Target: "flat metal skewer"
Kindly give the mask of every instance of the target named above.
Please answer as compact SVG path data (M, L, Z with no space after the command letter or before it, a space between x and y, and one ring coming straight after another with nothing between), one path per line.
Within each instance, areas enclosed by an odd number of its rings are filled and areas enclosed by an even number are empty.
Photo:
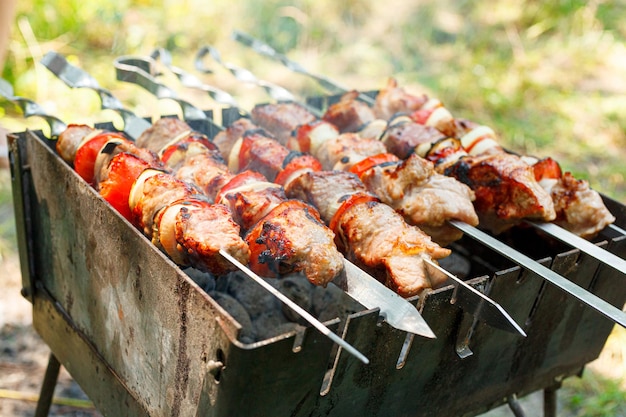
M353 275L348 275L346 279L337 278L335 283L351 297L367 308L379 308L382 316L386 318L389 325L395 328L429 338L434 338L434 334L417 309L410 302L383 285L378 285L379 281L344 259L344 266L346 270L350 270L356 275L357 270L360 279L354 279ZM137 67L126 64L122 67L118 67L118 75L121 80L132 82L142 80L138 84L150 91L163 91L169 88L155 80L151 73L146 72L144 68L148 67L148 63ZM132 61L126 60L126 62L137 62L142 58L133 58ZM169 91L166 96L176 95L174 91ZM214 125L216 128L223 129L223 127ZM134 75L124 74L129 71ZM210 119L204 115L206 119L212 123ZM191 106L190 102L185 104Z
M560 275L507 245L492 237L486 233L474 228L463 222L452 220L450 224L509 259L529 270L569 294L614 322L626 328L626 313L618 308L577 285Z
M346 341L331 331L322 323L305 310L264 280L224 250L220 249L220 254L244 273L290 308L295 311L317 329L321 333L329 338L348 352L365 364L369 364L369 359Z
M47 123L50 128L50 137L55 138L65 130L67 126L62 120L55 116L49 114L37 103L29 99L14 95L14 91L13 88L9 82L0 78L0 96L1 96L19 106L22 110L24 117L28 117L37 116L43 118Z
M119 113L122 118L124 125L124 130L131 138L136 138L144 131L152 125L144 119L137 116L131 111L125 108L119 100L109 91L100 87L96 79L84 70L70 64L65 57L55 52L51 51L44 55L40 62L56 76L68 86L72 88L86 88L95 91L99 96L101 103L101 108L115 111Z

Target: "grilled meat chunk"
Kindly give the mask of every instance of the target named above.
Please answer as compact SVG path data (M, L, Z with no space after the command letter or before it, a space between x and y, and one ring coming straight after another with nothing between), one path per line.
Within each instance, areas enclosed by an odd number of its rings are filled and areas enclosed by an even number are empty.
M190 265L197 269L219 275L237 269L218 252L221 248L245 265L249 262L250 252L248 246L240 236L240 228L232 219L227 207L217 204L211 204L206 201L191 198L174 202L161 210L156 219L156 228L157 232L153 237L152 242L162 249L179 265Z
M156 120L151 127L144 131L136 141L136 145L139 147L149 149L156 153L163 149L166 145L174 140L181 135L188 133L192 130L186 122L174 117L166 117Z
M394 115L398 113L411 113L421 108L429 99L425 94L421 95L413 95L406 92L403 88L399 87L395 79L389 77L387 84L379 93L376 98L374 109L375 115L381 119L388 120Z
M475 205L476 210L479 214L481 226L491 229L495 232L499 232L512 225L516 221L525 218L552 221L556 216L552 200L547 192L536 181L531 167L515 155L503 153L493 155L469 156L462 158L453 165L445 170L445 174L456 178L471 187L476 196Z
M229 168L234 171L252 170L260 173L272 182L278 173L283 169L285 161L288 157L290 152L286 147L277 142L274 138L270 137L263 131L249 131L243 136L241 144L238 148L234 148L238 155L231 155L229 162L237 158L236 164L229 164ZM237 165L235 168L231 165Z
M253 269L263 271L265 275L273 276L299 272L304 273L312 284L325 286L343 270L343 258L336 248L333 233L321 223L319 215L315 209L301 201L293 200L287 200L276 207L250 230L245 237L251 251L250 265Z
M322 118L323 120L331 123L337 127L341 133L350 132L355 132L367 124L376 119L374 112L366 103L358 100L359 92L354 90L345 94L341 97L340 101L329 106Z
M460 220L473 226L478 225L478 218L472 203L475 197L473 191L466 185L453 178L436 173L431 162L413 154L403 162L387 165L379 165L367 171L360 177L367 189L377 195L383 203L388 204L401 214L408 223L417 226L432 237L439 244L444 246L462 236L462 232L446 223L450 219Z
M213 151L206 150L206 152L200 153L187 157L182 165L175 171L175 177L180 180L193 184L200 189L208 197L210 201L215 201L216 196L220 189L233 178L234 174L230 172L219 154Z
M262 174L251 171L244 171L234 176L221 190L216 197L216 202L228 206L230 209L236 222L241 225L244 230L249 230L266 216L278 205L287 200L284 190L280 185L269 182Z
M305 108L299 104L290 102L290 103L263 104L255 106L251 112L251 119L254 124L272 133L281 144L286 144L293 131L299 126L316 120L315 116Z
M78 149L81 143L89 136L93 136L102 131L86 125L70 124L59 136L55 146L57 152L61 157L62 159L70 164L73 164Z
M388 151L405 160L416 148L423 144L433 144L440 140L445 139L446 136L433 127L423 125L403 119L404 120L391 121L390 126L383 135L382 140Z

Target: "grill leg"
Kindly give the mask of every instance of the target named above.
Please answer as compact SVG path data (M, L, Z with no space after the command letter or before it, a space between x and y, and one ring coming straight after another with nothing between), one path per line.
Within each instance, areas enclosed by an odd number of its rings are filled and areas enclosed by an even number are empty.
M53 353L50 353L48 365L46 371L40 393L35 414L35 417L44 417L48 416L54 392L58 378L60 369L60 363Z
M557 389L559 388L554 387L544 388L544 417L556 417L557 413Z
M512 395L506 398L509 406L515 417L525 417L526 415L524 411L515 394Z

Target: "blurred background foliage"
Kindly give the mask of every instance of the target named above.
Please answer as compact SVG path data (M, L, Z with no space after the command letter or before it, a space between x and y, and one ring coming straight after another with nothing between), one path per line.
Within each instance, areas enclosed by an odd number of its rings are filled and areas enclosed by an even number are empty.
M515 152L556 157L565 169L589 181L594 188L626 204L626 24L626 3L622 0L568 0L538 1L497 0L486 2L459 0L317 0L281 1L122 0L114 2L102 0L20 0L2 76L13 85L16 95L30 98L67 122L88 123L117 120L118 114L101 110L98 96L91 91L70 90L38 62L50 49L63 54L74 64L86 70L138 115L155 117L180 111L173 102L157 100L139 87L116 81L113 60L120 55L147 55L160 46L171 51L174 64L199 76L205 82L233 93L243 107L267 99L259 89L236 82L227 71L209 62L215 73L204 75L192 70L196 50L207 44L218 48L224 60L251 69L259 78L274 82L304 96L325 94L314 82L250 51L231 39L232 30L239 30L261 39L311 71L331 77L343 85L364 90L380 89L391 75L411 92L426 92L441 99L454 114L492 126L501 135L504 145ZM625 397L622 366L612 378L621 385L595 378L565 384L575 393L565 405L569 415L599 416L624 414ZM5 171L0 178L0 255L14 244L8 175ZM24 120L18 107L0 98L0 124L12 131L47 128L42 120L35 118ZM163 79L182 96L207 109L218 107L207 95L183 88L173 77ZM622 357L626 334L621 327L613 337Z
M165 47L173 53L175 64L192 71L194 53L206 43L221 49L223 59L254 70L256 76L273 81L304 95L324 94L314 83L254 53L230 39L235 28L262 39L312 71L322 73L351 88L379 89L391 75L412 91L425 91L438 97L456 114L494 127L510 150L542 156L552 155L577 176L588 179L594 187L622 201L626 198L624 151L626 143L626 29L626 2L619 0L496 1L478 2L455 0L389 0L382 2L371 0L242 1L238 2L187 0L57 1L31 0L18 2L18 14L3 75L14 85L17 94L34 99L54 113L72 121L116 116L99 114L99 102L93 93L69 90L37 63L48 49L61 52L90 73L140 115L177 111L172 103L154 103L154 98L140 89L116 81L111 60L125 54L148 55L155 47ZM204 81L234 93L247 106L260 99L256 90L238 84L216 65L214 74L202 76ZM2 103L11 128L24 124L12 106ZM209 98L186 91L179 92L193 98L199 106L216 107Z

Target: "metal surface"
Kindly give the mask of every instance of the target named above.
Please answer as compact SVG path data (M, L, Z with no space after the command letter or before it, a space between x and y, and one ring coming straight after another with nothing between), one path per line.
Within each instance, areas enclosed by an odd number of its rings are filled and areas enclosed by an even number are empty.
M436 336L421 315L416 312L416 307L367 274L348 260L344 260L344 269L343 274L332 282L368 309L380 309L380 315L393 327L410 333L434 339Z
M502 255L512 260L519 265L532 271L561 290L572 296L586 305L622 327L626 327L626 314L625 312L577 285L551 270L539 264L530 258L487 234L462 222L452 220L448 222L460 230L484 244L495 250Z
M61 120L55 116L48 114L40 105L29 99L17 96L14 95L13 86L5 80L0 78L0 95L8 100L13 102L21 108L25 117L37 116L43 118L49 125L51 132L51 137L56 137L65 130L66 124Z
M578 375L585 364L597 358L614 325L526 269L515 266L502 270L492 269L487 277L467 280L472 287L488 286L489 294L523 327L527 339L477 323L468 342L474 354L462 360L454 349L462 331L463 310L451 302L455 291L451 285L410 301L419 303L424 318L439 337L435 339L415 338L407 348L407 334L379 322L378 311L365 311L349 316L341 337L371 359L367 366L341 350L335 355L332 342L316 331L306 331L302 338L291 332L266 341L245 345L237 341L238 325L218 305L106 203L56 155L42 137L28 133L10 142L14 174L25 181L13 184L26 206L24 222L31 222L35 227L18 226L18 231L27 231L31 249L24 257L32 259L32 275L37 284L33 299L33 323L39 334L104 415L198 416L213 417L246 415L310 417L451 416L474 416L504 403L513 393L520 397L553 385L567 376ZM617 305L625 304L626 288L623 275L575 249L564 253L550 252L551 257L539 261L576 284ZM471 255L498 265L509 261L470 240L461 244ZM606 249L622 258L626 257L626 237L618 236L607 239ZM616 211L620 227L626 224L622 211ZM472 261L472 269L483 271L479 259ZM537 248L537 240L526 244Z
M525 221L529 224L566 244L578 249L582 251L603 263L610 266L623 273L626 274L626 260L622 259L599 247L589 241L578 236L552 223L541 223L534 221Z
M331 331L323 324L309 313L260 277L224 250L220 249L219 254L236 266L242 272L252 279L259 285L272 294L287 306L296 312L321 333L343 348L349 353L365 364L369 364L369 359L364 355L344 340L339 337Z
M50 51L41 59L41 63L68 86L72 88L87 88L96 92L100 99L102 109L107 109L115 111L119 113L124 123L124 131L132 138L136 138L145 130L150 127L150 123L146 120L137 116L131 111L125 108L119 100L109 91L100 87L98 82L90 74L79 68L70 64L63 56L55 52Z
M430 274L442 276L452 281L455 288L455 301L462 305L463 309L473 315L476 319L481 320L491 326L499 329L526 337L526 333L500 305L462 280L450 273L434 262L428 259L424 260Z

